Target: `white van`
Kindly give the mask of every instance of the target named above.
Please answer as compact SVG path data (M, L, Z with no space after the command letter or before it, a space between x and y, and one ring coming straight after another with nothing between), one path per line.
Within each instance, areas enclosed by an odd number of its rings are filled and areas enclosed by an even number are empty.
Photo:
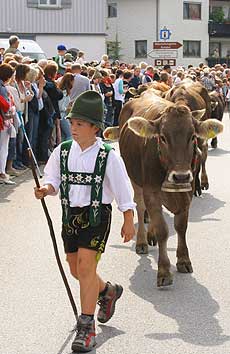
M29 56L30 58L38 60L46 58L46 56L44 52L38 44L34 41L33 40L19 39L19 46L18 48L20 52L21 52L23 56ZM0 38L0 48L5 48L5 51L8 47L9 49L9 41L8 37L7 39Z

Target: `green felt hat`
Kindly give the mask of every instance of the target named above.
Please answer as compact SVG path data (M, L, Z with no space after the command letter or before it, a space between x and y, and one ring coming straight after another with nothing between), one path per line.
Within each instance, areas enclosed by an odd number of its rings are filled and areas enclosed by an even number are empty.
M93 124L99 128L104 130L104 125L103 121L104 115L104 110L102 98L100 94L95 91L86 91L84 92L78 96L74 102L70 112L67 116L66 118L71 119L81 119L88 122Z

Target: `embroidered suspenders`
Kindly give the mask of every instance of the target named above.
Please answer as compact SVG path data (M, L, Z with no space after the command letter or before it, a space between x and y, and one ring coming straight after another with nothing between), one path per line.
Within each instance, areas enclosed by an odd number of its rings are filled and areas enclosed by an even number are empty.
M69 209L70 205L69 198L69 193L70 185L87 185L91 186L91 197L90 208L89 221L91 226L96 226L100 224L101 216L102 193L103 189L103 183L108 155L112 147L107 144L103 144L98 153L93 173L77 172L72 172L68 170L68 158L72 143L72 140L61 143L61 148L60 157L61 177L61 181L60 190L61 194L62 216L62 221L64 225L68 224L69 216Z

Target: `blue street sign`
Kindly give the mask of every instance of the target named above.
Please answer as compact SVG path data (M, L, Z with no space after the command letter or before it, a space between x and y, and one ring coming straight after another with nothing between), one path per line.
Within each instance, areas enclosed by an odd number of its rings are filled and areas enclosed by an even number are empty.
M169 40L171 35L172 34L170 30L165 27L167 26L164 26L164 28L160 30L160 40Z

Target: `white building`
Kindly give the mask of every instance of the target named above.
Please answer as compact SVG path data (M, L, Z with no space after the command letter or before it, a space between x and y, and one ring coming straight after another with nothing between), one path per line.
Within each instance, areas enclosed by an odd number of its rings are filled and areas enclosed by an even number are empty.
M107 46L110 52L112 46L116 46L116 41L120 46L121 61L137 63L143 61L154 65L162 63L162 61L154 62L158 59L170 57L176 59L175 65L186 65L190 64L197 65L209 55L209 35L208 31L209 9L209 0L191 0L189 1L177 0L107 0L107 23L106 27L107 37ZM160 51L153 51L153 42L157 41L168 42L178 42L183 45L179 49ZM170 37L165 41L160 38L160 31L164 29L169 30ZM161 31L162 36L168 33Z
M58 44L64 44L68 49L72 47L85 51L87 62L95 59L99 60L105 52L105 9L106 0L0 0L1 6L0 38L8 38L11 34L16 34L22 39L31 39L37 41L49 58L57 54L56 48Z
M223 60L227 57L230 58L230 1L222 0L210 0L210 19L209 28L210 40L209 57L215 57L215 51L218 50L219 55Z

